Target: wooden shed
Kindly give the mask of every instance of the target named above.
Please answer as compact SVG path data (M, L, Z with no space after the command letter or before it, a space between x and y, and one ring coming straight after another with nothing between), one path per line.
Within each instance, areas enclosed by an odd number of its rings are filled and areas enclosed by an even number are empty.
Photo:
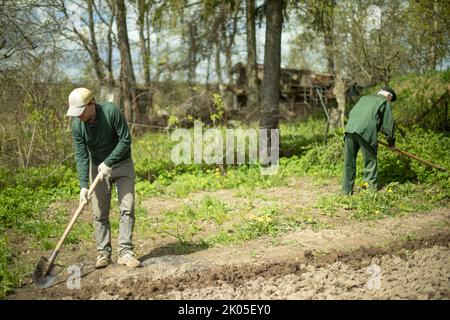
M334 77L329 74L318 74L306 69L292 69L282 68L280 79L280 96L281 100L287 102L289 109L303 108L301 106L318 106L320 102L316 89L319 89L326 104L335 99L333 92ZM237 108L245 108L246 104L246 67L243 63L239 62L232 68L235 75L233 83L226 87L235 94L237 103ZM258 80L262 84L264 67L262 64L258 64Z

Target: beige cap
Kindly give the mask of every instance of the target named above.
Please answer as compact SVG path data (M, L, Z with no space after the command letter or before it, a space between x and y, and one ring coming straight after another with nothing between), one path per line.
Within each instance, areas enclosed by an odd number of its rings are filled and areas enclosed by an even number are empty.
M67 116L76 117L80 116L83 112L85 107L88 103L92 101L93 97L92 93L89 89L83 88L76 88L70 93L69 98L69 108L67 112Z

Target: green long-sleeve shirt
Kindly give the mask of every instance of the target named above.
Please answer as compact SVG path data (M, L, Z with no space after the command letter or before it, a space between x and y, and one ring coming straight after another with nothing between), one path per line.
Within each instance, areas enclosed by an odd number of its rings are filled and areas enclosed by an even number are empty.
M380 131L384 133L389 143L395 143L395 124L392 111L390 104L383 95L372 94L361 97L349 114L349 118L345 130L346 133L356 133L360 135L377 151L377 135Z
M98 165L103 162L110 167L131 157L131 136L125 118L118 108L112 103L107 102L105 103L97 103L95 120L93 125L86 124L77 117L72 118L72 134L74 145L78 176L81 188L88 187L89 175L89 160Z

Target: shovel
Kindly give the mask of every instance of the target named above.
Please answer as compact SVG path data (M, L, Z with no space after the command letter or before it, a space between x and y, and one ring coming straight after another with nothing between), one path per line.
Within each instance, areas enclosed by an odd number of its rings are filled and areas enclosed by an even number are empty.
M439 166L430 162L426 160L422 159L415 155L399 149L395 148L392 149L392 151L420 162L425 165L436 169L443 172L447 172L449 171L448 169L441 166ZM390 146L388 144L383 142L384 141L377 141L382 145L388 147Z
M67 237L72 228L84 208L87 204L93 193L96 186L100 180L101 175L98 174L92 184L89 190L87 195L88 201L82 202L79 206L65 230L63 234L55 248L52 253L49 259L44 258L46 257L41 257L32 275L32 279L34 284L37 288L43 289L52 286L56 278L57 273L54 267L55 267L54 263L58 255L63 243Z

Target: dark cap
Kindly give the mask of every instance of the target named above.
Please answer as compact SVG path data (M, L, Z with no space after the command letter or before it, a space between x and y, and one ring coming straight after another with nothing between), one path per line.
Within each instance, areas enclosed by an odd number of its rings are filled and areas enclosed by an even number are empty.
M392 96L392 102L396 101L397 100L397 96L395 91L392 88L388 87L383 87L382 90L386 91L392 94L393 98Z

